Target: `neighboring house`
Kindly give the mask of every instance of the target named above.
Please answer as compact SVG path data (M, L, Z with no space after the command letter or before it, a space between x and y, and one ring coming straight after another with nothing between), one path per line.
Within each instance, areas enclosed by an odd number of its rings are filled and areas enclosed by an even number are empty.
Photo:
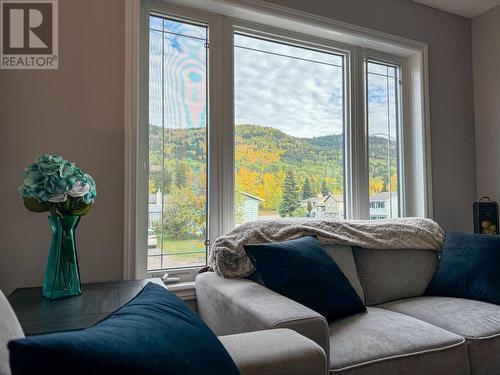
M264 200L258 197L245 192L238 192L242 197L241 209L242 221L243 222L258 220L259 216L259 206Z
M154 194L149 194L148 203L148 211L149 227L153 223L161 221L162 205L161 206L162 200L162 194L160 190L159 190Z
M336 195L330 194L324 197L315 197L306 199L301 201L303 208L313 207L309 214L311 218L344 218L344 204L343 195ZM381 192L370 197L370 220L380 220L399 216L398 209L398 197L396 193Z
M398 209L398 197L397 193L381 192L370 197L370 220L378 220L390 218L399 216Z
M322 198L323 197L313 197L311 198L304 199L301 201L301 205L306 211L307 213L310 209L309 216L311 213L313 208L314 209L315 208L317 204Z
M344 204L342 195L335 195L329 194L324 197L312 198L306 199L301 202L305 209L308 205L309 202L312 206L312 209L310 213L310 218L321 218L325 217L330 218L344 218Z

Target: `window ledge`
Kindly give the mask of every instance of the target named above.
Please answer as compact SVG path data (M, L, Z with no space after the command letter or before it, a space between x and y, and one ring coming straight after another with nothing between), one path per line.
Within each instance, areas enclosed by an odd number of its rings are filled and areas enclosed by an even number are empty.
M194 281L190 281L188 282L183 282L172 284L165 284L168 290L172 291L174 293L180 298L184 300L195 300L196 298L195 282Z

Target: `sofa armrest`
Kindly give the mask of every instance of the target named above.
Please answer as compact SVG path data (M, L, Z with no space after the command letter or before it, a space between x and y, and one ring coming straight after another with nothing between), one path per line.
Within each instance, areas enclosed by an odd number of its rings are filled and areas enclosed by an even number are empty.
M261 331L218 337L240 370L241 375L327 375L328 368L326 355L322 348L311 340L289 329L275 329L271 330Z
M218 336L232 334L257 331L275 328L289 328L317 343L329 357L329 327L324 317L314 311L263 286L247 279L226 279L218 276L212 272L206 272L197 276L196 281L197 305L199 315Z

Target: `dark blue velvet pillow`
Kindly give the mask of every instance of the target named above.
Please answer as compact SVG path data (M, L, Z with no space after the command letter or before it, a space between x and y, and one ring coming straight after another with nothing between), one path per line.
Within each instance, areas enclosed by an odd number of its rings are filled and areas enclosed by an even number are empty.
M329 256L315 237L307 236L298 239L276 243L269 243L246 245L244 247L256 270L252 277L253 280L276 292L308 307L322 315L329 321L340 319L358 313L366 311L366 308L351 285L334 260Z
M442 296L472 299L493 303L500 305L500 236L459 233L447 233L446 238L441 254L441 258L436 272L427 289L426 294L433 296Z
M13 341L8 344L11 366L13 375L22 374L191 374L239 374L237 367L219 340L188 306L170 291L150 282L134 299L101 322L87 329L41 335Z

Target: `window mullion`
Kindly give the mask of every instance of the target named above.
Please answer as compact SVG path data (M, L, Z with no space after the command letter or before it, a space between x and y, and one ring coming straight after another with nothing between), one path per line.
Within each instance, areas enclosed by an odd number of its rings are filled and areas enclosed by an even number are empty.
M233 110L233 66L232 45L233 41L232 24L227 18L220 16L215 19L212 25L210 44L210 109L211 113L210 124L209 156L210 160L209 169L209 192L210 196L209 219L209 239L211 244L218 237L233 228L233 206L234 196L233 192L234 149Z
M222 204L221 216L221 225L219 235L226 233L234 228L234 189L235 183L234 176L235 160L234 129L234 61L233 55L234 25L230 19L224 18L221 25L223 36L223 45L221 53L221 76L220 78L222 91L220 96L221 116L221 134L222 143L220 148L221 162L221 177L222 187L219 192Z
M368 154L367 132L366 87L366 73L364 65L365 54L362 48L355 48L352 60L352 100L351 104L352 118L350 133L350 168L348 167L351 173L350 184L350 196L351 212L348 218L353 219L369 219L369 203Z
M220 220L221 202L220 191L222 183L221 179L220 150L222 142L221 137L222 132L220 128L221 120L221 116L220 101L214 98L220 98L221 92L220 75L221 77L221 45L222 31L218 19L210 24L209 45L209 118L208 158L209 162L208 168L207 183L209 203L208 212L208 236L209 244L211 244L219 234L221 225Z

